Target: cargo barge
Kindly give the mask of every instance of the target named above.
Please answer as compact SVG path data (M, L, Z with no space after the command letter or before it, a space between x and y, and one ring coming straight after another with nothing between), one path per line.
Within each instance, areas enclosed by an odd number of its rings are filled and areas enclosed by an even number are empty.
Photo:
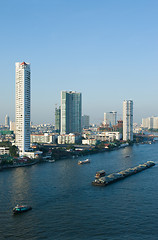
M149 168L155 165L155 163L153 161L149 161L143 164L141 164L133 168L129 168L125 170L118 172L107 175L107 176L96 179L92 182L93 185L98 186L106 186L110 184L125 178L129 176L133 175Z

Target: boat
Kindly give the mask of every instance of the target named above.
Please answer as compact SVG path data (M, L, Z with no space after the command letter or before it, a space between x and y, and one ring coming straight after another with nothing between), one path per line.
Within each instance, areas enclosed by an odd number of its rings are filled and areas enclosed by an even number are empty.
M51 163L55 162L55 160L48 160L49 163Z
M101 171L97 171L95 177L95 178L99 178L105 176L105 174L106 174L104 170L99 170Z
M16 214L28 211L32 209L32 207L27 205L16 205L13 209L13 213Z
M125 158L131 157L130 156L130 155L126 155Z
M90 160L88 159L82 161L80 161L82 160L78 161L78 165L89 163L90 163Z

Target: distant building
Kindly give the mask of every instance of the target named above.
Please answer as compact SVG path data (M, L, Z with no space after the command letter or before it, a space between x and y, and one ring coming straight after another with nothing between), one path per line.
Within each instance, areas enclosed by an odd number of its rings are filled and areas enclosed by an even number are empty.
M88 129L90 125L90 119L88 115L83 115L82 118L82 130L83 128Z
M30 146L30 97L30 65L29 63L21 62L23 63L18 62L15 64L16 68L16 87L15 85L16 91L16 146L18 147L19 151L19 155L23 155L25 152L29 150Z
M143 118L142 121L142 126L143 128L152 129L158 129L158 117L149 117L147 118Z
M61 134L77 133L81 133L81 117L82 113L81 100L81 93L79 93L72 91L68 92L66 91L62 91L61 94Z
M16 129L16 123L11 121L10 122L10 131L13 131L15 135Z
M56 132L60 133L60 131L61 127L60 129L61 123L61 107L57 108L55 108L55 128Z
M9 128L10 126L10 121L9 116L6 115L5 118L5 127Z
M113 111L111 112L104 113L104 124L110 127L111 127L115 125L116 125L117 121L117 112Z
M123 140L128 141L126 140L131 140L132 142L133 138L133 101L131 100L125 100L123 103Z

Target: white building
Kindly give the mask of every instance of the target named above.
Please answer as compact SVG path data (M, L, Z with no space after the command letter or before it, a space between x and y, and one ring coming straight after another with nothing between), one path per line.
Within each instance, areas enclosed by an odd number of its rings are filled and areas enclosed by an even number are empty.
M16 146L18 147L19 151L19 155L23 155L25 151L28 151L30 147L30 65L29 63L21 62L23 63L18 62L15 64L16 70L15 76L16 78L16 87L15 85L16 93Z
M9 147L0 147L0 155L4 155L5 154L9 155Z
M123 140L128 141L126 140L131 140L132 142L133 138L133 101L131 100L125 100L123 103Z
M77 133L81 133L81 118L82 114L81 105L81 93L79 93L72 91L68 92L66 91L62 91L61 94L61 134Z
M152 129L158 129L158 117L149 117L147 118L143 118L142 121L142 126L143 128Z
M117 112L114 111L110 112L104 113L104 124L109 126L110 127L111 127L117 124Z
M80 138L80 136L76 136L75 134L71 133L70 134L66 134L60 135L58 137L58 144L75 144Z

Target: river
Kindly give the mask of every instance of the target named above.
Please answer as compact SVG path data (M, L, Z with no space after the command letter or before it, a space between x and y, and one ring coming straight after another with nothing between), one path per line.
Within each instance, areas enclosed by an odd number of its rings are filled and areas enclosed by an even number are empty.
M78 160L84 160L85 157L74 159L65 159L50 163L39 164L28 167L4 170L0 172L0 239L14 240L18 239L23 240L40 240L44 239L57 240L124 240L158 240L158 234L158 156L158 143L130 146L123 149L86 156L91 160L91 164L77 165ZM133 167L150 160L156 162L155 166L142 172L110 185L106 187L97 187L91 185L96 171L104 169L107 174L123 170L129 167ZM12 208L18 203L24 203L32 206L32 210L19 215L12 215ZM131 157L126 158L127 154Z

